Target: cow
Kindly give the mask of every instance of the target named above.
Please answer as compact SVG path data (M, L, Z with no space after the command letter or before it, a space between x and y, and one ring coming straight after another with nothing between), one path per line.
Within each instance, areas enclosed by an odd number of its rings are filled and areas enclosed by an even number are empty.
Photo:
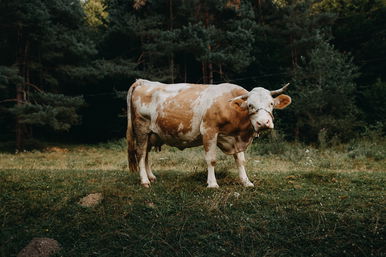
M149 187L156 179L149 163L149 152L152 147L159 148L164 144L183 149L203 145L205 152L205 158L207 165L207 188L218 188L214 170L216 163L216 147L220 148L225 154L233 155L237 166L241 183L246 187L254 187L253 183L249 179L246 173L244 152L253 139L263 130L274 128L272 109L283 109L291 103L291 98L281 93L290 85L288 84L277 90L270 91L261 87L253 88L249 93L246 89L234 84L226 83L214 85L181 83L177 84L167 84L139 79L129 87L127 98L127 116L128 120L127 131L128 155L129 167L131 171L139 172L141 183L144 187Z

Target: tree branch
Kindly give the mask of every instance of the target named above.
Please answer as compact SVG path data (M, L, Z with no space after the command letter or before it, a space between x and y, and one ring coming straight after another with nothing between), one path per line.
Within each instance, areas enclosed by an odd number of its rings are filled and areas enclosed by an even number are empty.
M0 101L0 103L11 102L26 103L22 101L15 98L16 99L7 99Z
M37 86L31 83L27 82L25 82L25 85L32 87L36 90L41 93L44 93L44 91Z

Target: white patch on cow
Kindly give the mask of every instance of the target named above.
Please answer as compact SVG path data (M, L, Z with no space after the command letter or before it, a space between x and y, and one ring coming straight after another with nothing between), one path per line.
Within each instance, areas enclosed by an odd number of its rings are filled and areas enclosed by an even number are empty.
M208 167L208 171L207 180L208 188L217 188L219 187L215 176L214 168L214 164L213 164L216 160L216 150L217 136L216 136L208 142L207 141L208 146L208 150L209 151L205 152L205 159L207 163Z
M180 123L177 130L179 133L182 129L183 130L184 127L182 123Z

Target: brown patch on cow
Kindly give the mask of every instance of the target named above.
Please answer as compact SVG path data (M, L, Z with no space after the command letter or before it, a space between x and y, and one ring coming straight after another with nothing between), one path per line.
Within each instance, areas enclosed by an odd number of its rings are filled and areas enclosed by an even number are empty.
M231 107L235 109L240 112L243 112L248 111L246 101L242 99L239 99L231 101Z
M244 100L229 101L230 99L247 93L247 91L243 89L235 89L229 92L228 92L217 98L213 104L206 113L203 118L204 128L208 129L216 128L217 132L221 134L234 137L235 141L232 149L227 149L222 146L224 145L218 144L218 145L224 153L231 154L242 151L251 143L254 132L253 127L250 121L248 110L242 106Z
M161 130L172 136L178 136L179 133L186 134L192 130L192 122L194 114L193 110L193 106L200 94L204 89L208 87L207 85L195 84L191 84L187 89L182 90L175 96L170 97L166 99L164 103L157 107L157 111L159 114L156 121L157 124Z
M206 127L214 127L218 126L219 133L228 135L237 134L242 131L249 130L253 129L250 121L248 112L247 108L243 108L242 105L243 100L239 99L231 102L229 100L235 97L248 93L248 91L241 89L235 89L231 91L226 93L221 96L217 98L213 104L208 110L204 116L203 119Z
M216 135L218 135L218 131L216 127L205 127L204 125L205 131L206 132L202 135L203 139L203 144L205 152L208 152L212 143L213 143L212 140L216 138Z

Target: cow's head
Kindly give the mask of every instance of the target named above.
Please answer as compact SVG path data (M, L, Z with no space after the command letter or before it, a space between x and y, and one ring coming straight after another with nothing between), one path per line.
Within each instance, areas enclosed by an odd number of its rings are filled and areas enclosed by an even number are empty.
M286 107L291 103L291 99L288 95L282 94L286 89L288 87L289 83L280 89L272 91L270 91L260 87L255 88L247 94L233 98L229 101L238 101L243 100L238 105L242 108L247 109L249 113L251 122L256 132L264 129L271 129L274 127L273 118L273 109L282 109ZM279 96L272 97L276 95Z

